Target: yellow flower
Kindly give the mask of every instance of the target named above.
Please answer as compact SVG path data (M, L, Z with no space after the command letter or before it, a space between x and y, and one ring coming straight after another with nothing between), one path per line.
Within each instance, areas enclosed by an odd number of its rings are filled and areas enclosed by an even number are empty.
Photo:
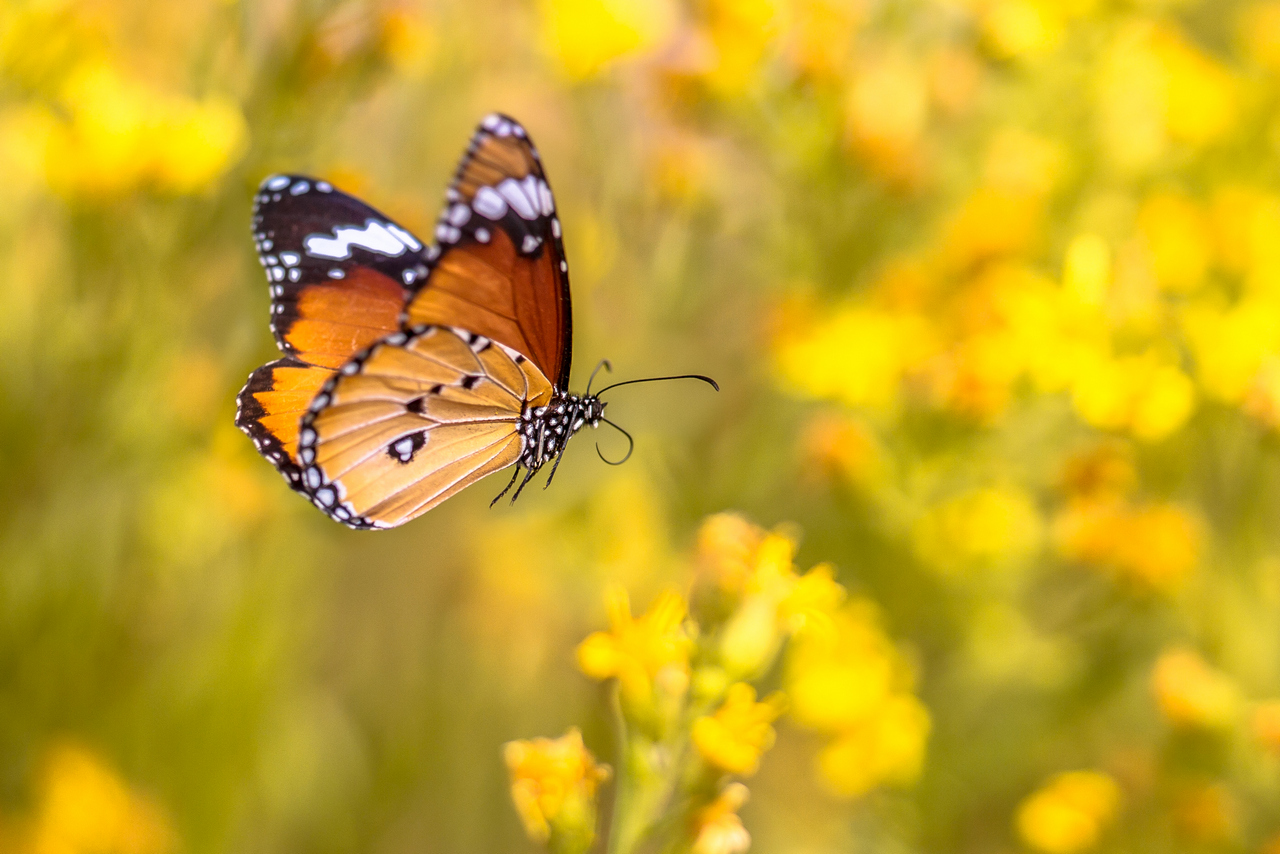
M873 714L841 733L820 752L818 762L822 781L835 793L843 797L858 797L881 785L906 785L916 781L923 767L927 740L931 725L928 712L916 697L904 694L893 696L879 706Z
M1101 236L1086 233L1076 236L1069 245L1064 258L1063 273L1063 287L1066 294L1079 304L1089 306L1103 305L1112 279L1112 260L1110 247Z
M675 24L675 12L672 4L663 0L543 0L541 7L544 37L550 51L568 76L575 79L583 79L595 76L620 59L647 51L662 43L670 34Z
M832 77L839 75L844 70L854 45L854 34L866 16L868 4L862 0L791 0L789 21L786 34L787 54L791 61L800 71L817 76Z
M780 0L710 0L705 6L707 10L707 30L714 58L704 77L711 88L724 96L738 95L755 81L757 69L779 32L780 18Z
M738 682L730 686L721 707L712 715L697 718L692 725L692 739L702 757L711 765L724 771L745 776L753 775L758 768L761 755L773 745L775 733L771 724L782 713L784 700L778 692L757 703L755 688L746 683Z
M917 166L918 145L928 122L928 82L921 64L895 50L868 54L855 72L846 101L846 118L848 134L855 150L860 153L870 166L890 179L912 179Z
M908 679L892 645L877 624L875 608L865 600L855 600L832 616L830 632L805 632L795 637L788 649L784 685L790 704L790 715L798 724L827 733L837 733L858 724L874 713L899 683Z
M1150 167L1176 140L1200 147L1223 138L1234 126L1239 108L1238 84L1228 70L1185 39L1174 27L1138 19L1121 30L1101 63L1098 84L1100 128L1106 151L1115 164L1133 171Z
M1027 797L1018 807L1015 823L1019 835L1029 846L1047 854L1071 854L1089 849L1096 845L1103 831L1113 820L1120 806L1121 796L1119 787L1110 776L1096 771L1073 771L1058 775L1045 786Z
M1213 247L1209 224L1202 210L1193 202L1181 194L1163 192L1148 196L1138 214L1137 229L1148 255L1156 280L1166 289L1177 292L1188 292L1201 285L1212 257Z
M689 682L689 658L693 643L683 625L687 609L684 600L677 594L668 591L657 598L646 613L637 618L632 618L628 596L623 588L613 587L606 593L606 607L611 629L593 633L578 646L577 656L580 669L588 676L600 680L615 678L619 680L624 701L638 708L653 702L655 690L670 696L682 696Z
M1238 806L1229 789L1221 783L1209 781L1199 781L1185 786L1174 798L1172 816L1174 825L1181 834L1200 844L1220 845L1235 836L1238 824Z
M695 818L692 854L744 854L749 850L751 839L737 813L748 797L748 789L740 782L733 782L726 786L712 803L700 810Z
M1041 55L1053 49L1060 41L1064 27L1061 8L1064 4L1042 0L996 0L988 4L982 20L982 28L987 40L998 53L1006 57L1021 57Z
M900 384L905 377L922 366L935 350L935 334L931 322L919 314L854 305L842 308L804 328L788 329L777 341L774 351L777 367L788 390L810 397L835 400L849 406L891 411L897 406Z
M1225 728L1234 724L1240 701L1239 690L1230 677L1207 664L1199 654L1189 649L1171 649L1161 654L1155 665L1152 675L1152 687L1160 712L1175 726L1207 728Z
M885 473L886 464L883 451L873 432L862 420L840 414L826 413L815 417L808 422L802 432L799 442L806 474L817 472L836 478L852 486L869 487L881 481Z
M1157 441L1170 435L1183 426L1196 408L1195 386L1182 370L1153 351L1143 355L1114 358L1098 352L1079 364L1072 382L1072 400L1075 410L1085 422L1103 429L1126 429L1142 440Z
M176 842L173 831L156 805L135 792L94 754L75 744L63 744L53 749L47 758L39 788L37 810L31 830L31 851L40 854L163 854L174 850Z
M1105 494L1095 498L1075 501L1055 520L1055 535L1059 552L1067 559L1100 565L1113 571L1120 577L1145 587L1161 590L1176 590L1196 566L1201 548L1202 532L1198 520L1186 509L1170 504L1153 504L1136 507Z
M1021 490L1007 487L993 487L972 491L948 500L931 509L916 525L915 540L919 553L940 569L952 571L974 565L1000 564L1025 558L1035 554L1040 545L1043 527L1038 510L1029 496Z
M1273 753L1280 755L1280 699L1273 699L1259 703L1254 710L1252 718L1252 728L1254 735L1260 743Z
M508 742L504 747L504 759L510 776L512 799L527 833L535 841L549 843L556 852L584 852L595 838L596 790L611 775L608 767L597 763L585 747L579 730L573 727L563 736L556 739L539 738Z

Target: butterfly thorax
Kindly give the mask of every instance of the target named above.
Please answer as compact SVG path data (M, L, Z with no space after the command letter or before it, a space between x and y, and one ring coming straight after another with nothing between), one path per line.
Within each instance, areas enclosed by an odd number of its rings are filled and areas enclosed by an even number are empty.
M522 441L522 450L519 465L532 472L562 453L569 438L585 426L597 427L603 415L605 404L595 396L556 391L547 406L527 407L521 416L519 430Z

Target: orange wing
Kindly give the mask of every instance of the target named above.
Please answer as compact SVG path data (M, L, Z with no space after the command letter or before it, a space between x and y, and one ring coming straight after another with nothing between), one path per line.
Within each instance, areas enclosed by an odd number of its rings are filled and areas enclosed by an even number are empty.
M321 181L303 176L276 175L264 180L255 199L253 222L255 245L268 279L271 297L271 329L287 358L259 367L239 394L236 423L296 489L300 482L295 452L299 421L317 390L356 353L399 329L399 318L412 283L428 271L422 244L405 230L370 207Z
M462 327L501 343L528 357L560 390L568 387L572 350L571 309L568 274L554 200L538 154L523 127L511 118L495 114L486 118L476 132L458 170L436 230L437 244L426 252L431 268L424 283L406 307L405 324L438 324Z
M415 518L479 479L517 462L521 453L520 418L527 407L547 405L553 395L550 383L533 362L506 346L460 329L430 326L390 336L355 358L324 385L301 421L297 457L302 465L302 490L332 518L354 528L390 528Z

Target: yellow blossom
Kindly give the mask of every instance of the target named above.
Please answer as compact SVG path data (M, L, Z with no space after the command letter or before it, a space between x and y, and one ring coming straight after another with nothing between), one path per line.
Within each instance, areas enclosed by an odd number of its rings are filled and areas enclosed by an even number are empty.
M675 24L674 6L664 0L543 0L541 6L544 37L551 53L568 76L575 79L589 78L600 73L617 60L649 50L662 43L670 34Z
M579 729L572 728L558 739L539 738L508 742L504 747L504 758L511 780L511 793L518 814L530 838L540 842L551 842L554 850L561 852L586 852L594 838L597 787L610 776L609 768L597 763L585 747Z
M1194 384L1180 368L1153 352L1137 356L1113 357L1095 351L1091 357L1078 363L1072 382L1072 401L1077 414L1090 425L1105 429L1127 429L1139 438L1151 441L1163 439L1182 427L1194 411L1196 400Z
M987 187L977 190L966 200L949 221L943 235L943 251L950 264L956 268L963 269L982 261L1023 251L1031 247L1040 236L1041 208L1039 200L1028 194Z
M1086 234L1077 235L1068 246L1063 265L1063 288L1070 297L1082 305L1097 306L1104 302L1112 277L1112 261L1110 248L1104 239L1095 234Z
M817 76L835 76L844 70L854 46L854 33L868 13L866 0L791 0L785 38L788 57L800 71Z
M748 789L742 784L736 781L727 785L712 803L700 810L695 817L692 850L693 854L744 854L749 850L751 839L737 813L748 797Z
M701 755L710 765L730 773L749 776L757 771L762 754L773 745L775 733L771 723L783 712L783 695L776 693L757 703L755 688L748 684L740 682L729 686L723 703L713 715L700 717L694 721L691 731L693 742Z
M1154 194L1147 198L1138 214L1137 229L1143 240L1157 281L1169 291L1187 292L1201 285L1212 257L1212 236L1207 219L1199 207L1183 195L1168 192Z
M820 472L856 487L869 487L879 482L885 474L886 463L883 451L873 432L862 420L829 412L815 417L806 424L799 440L805 473Z
M848 306L804 329L788 330L776 343L775 356L778 369L787 387L796 393L815 398L830 399L855 407L891 410L898 404L900 382L909 374L923 366L935 348L935 337L931 322L914 313L891 312L863 306Z
M1108 154L1118 166L1133 170L1149 168L1175 140L1199 147L1221 139L1235 122L1239 98L1236 81L1224 67L1191 43L1174 27L1138 19L1119 31L1107 57L1099 65L1100 131Z
M748 88L755 79L757 68L778 35L782 20L781 0L710 0L705 6L707 10L707 29L714 57L703 78L721 96L735 96Z
M1110 776L1096 771L1073 771L1058 775L1046 785L1029 796L1020 805L1016 815L1015 824L1021 838L1031 847L1046 854L1072 854L1094 848L1103 831L1114 819L1121 802L1120 789Z
M788 649L785 676L785 688L790 704L790 715L798 724L827 733L837 733L860 723L873 714L899 684L907 678L895 649L878 625L874 607L865 600L854 600L832 616L830 632L802 633L794 638Z
M624 701L636 706L642 706L652 702L655 689L665 695L680 696L688 688L689 660L692 644L683 624L687 609L684 600L677 594L668 591L657 598L646 613L635 619L631 614L629 600L624 589L614 587L608 591L605 601L611 629L593 633L578 646L577 655L579 666L586 675L599 680L618 678Z
M969 492L943 502L932 509L918 521L914 532L917 551L932 564L944 570L953 571L975 565L1000 564L1032 556L1040 546L1043 528L1039 512L1030 497L1021 490L1008 487L990 487Z
M1238 808L1235 799L1228 788L1220 782L1202 781L1184 786L1174 797L1173 808L1173 825L1181 834L1196 843L1214 845L1220 845L1231 840L1236 833Z
M1055 521L1055 536L1059 552L1070 560L1094 564L1110 569L1122 578L1152 589L1169 590L1178 588L1195 567L1199 559L1202 535L1199 521L1181 506L1169 504L1132 505L1102 493L1098 498L1073 502Z
M1258 704L1252 714L1252 729L1256 739L1271 752L1280 755L1280 699L1271 699Z
M207 187L238 159L246 147L247 127L238 106L227 99L213 96L200 101L164 93L125 77L109 64L101 63L79 66L63 83L61 97L69 118L56 126L47 140L45 159L48 183L66 195L106 196L146 185L165 192L192 193Z
M163 854L175 850L176 842L173 831L158 807L147 798L136 793L93 753L78 745L62 743L49 753L38 788L36 813L30 832L30 850L36 854Z
M895 695L876 708L874 713L856 725L844 730L819 753L818 762L822 781L835 793L843 797L858 797L880 785L906 785L916 781L923 767L927 740L931 726L929 713L916 697L908 695Z
M742 593L753 571L754 559L765 532L739 514L733 513L717 513L706 518L699 529L697 543L697 557L700 569L710 577L718 587L737 595Z
M1268 360L1280 354L1280 304L1273 300L1247 297L1234 306L1224 310L1210 303L1190 305L1183 315L1183 325L1196 362L1196 376L1207 395L1229 404L1240 405L1252 390L1259 374Z
M983 33L997 53L1007 57L1020 57L1044 54L1054 48L1061 39L1064 27L1062 9L1066 4L1041 0L996 0L987 4L982 20Z
M873 168L892 179L912 179L915 167L916 149L928 121L928 81L920 65L899 52L888 51L866 55L854 73L846 104L848 133L853 146Z
M1130 493L1138 484L1138 476L1129 447L1119 442L1105 441L1070 456L1064 466L1061 478L1061 487L1069 497L1088 499L1115 497L1122 497Z
M1271 71L1280 71L1280 3L1275 0L1262 0L1245 5L1240 11L1237 31L1239 40L1243 45L1248 56L1261 66Z
M1224 728L1234 723L1240 700L1238 689L1230 677L1212 667L1195 651L1183 648L1169 650L1161 654L1155 665L1152 675L1152 688L1161 713L1174 725L1187 727Z

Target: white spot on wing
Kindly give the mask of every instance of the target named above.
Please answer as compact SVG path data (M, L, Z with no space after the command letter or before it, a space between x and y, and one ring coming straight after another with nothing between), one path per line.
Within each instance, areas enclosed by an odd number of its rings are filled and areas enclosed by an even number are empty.
M536 188L532 200L526 192L524 186L512 178L507 178L498 185L497 191L502 197L523 219L532 220L537 218L538 212L535 206Z
M448 215L449 222L454 226L462 226L470 219L471 213L469 206L462 204L455 204L450 209Z
M309 183L305 181L301 181L294 184L290 189L290 194L295 196L303 194L309 191L310 187Z
M408 232L393 223L387 223L387 229L396 237L411 249L415 251L422 249L421 243Z
M488 243L490 238L490 232L484 228L477 228L474 233L476 240L481 243Z
M299 254L292 252L281 252L278 259L287 267L292 267L298 265L301 259Z
M508 206L502 195L490 187L484 186L477 191L473 204L476 212L489 219L494 220L500 219L506 213Z
M554 209L554 201L548 184L544 180L539 180L537 187L541 210L544 215L550 215Z
M289 184L289 178L285 176L276 176L266 181L266 187L273 191L281 190L282 189Z
M390 257L394 257L403 254L407 245L382 223L371 220L362 228L351 226L342 226L335 228L333 237L317 234L310 235L303 240L306 251L312 256L339 260L351 257L351 249L355 246Z

